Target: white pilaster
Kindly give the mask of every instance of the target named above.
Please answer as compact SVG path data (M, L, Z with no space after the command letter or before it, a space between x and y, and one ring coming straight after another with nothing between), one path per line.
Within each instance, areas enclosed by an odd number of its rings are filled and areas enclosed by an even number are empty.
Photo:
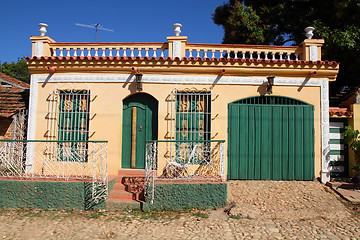
M173 60L176 56L177 57L181 58L181 41L174 41L173 44Z
M321 59L318 59L318 47L314 45L313 45L309 47L309 51L310 61L317 61Z
M30 87L29 108L28 122L27 139L29 140L33 140L35 139L35 135L36 113L37 104L38 86L38 81L32 74L31 78ZM34 142L28 142L27 146L26 159L26 164L25 162L26 170L26 174L29 174L33 172L34 154Z
M43 54L43 42L36 42L35 45L35 51L34 55L37 57L41 57Z
M329 97L328 82L327 78L322 80L321 89L321 126L322 148L322 158L321 183L325 183L330 181L330 168L329 164L330 158L329 132Z

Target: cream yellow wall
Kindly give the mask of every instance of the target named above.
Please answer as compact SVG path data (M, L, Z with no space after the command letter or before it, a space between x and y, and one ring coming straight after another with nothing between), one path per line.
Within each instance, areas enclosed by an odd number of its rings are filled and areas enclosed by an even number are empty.
M38 90L35 139L46 139L44 134L47 132L47 123L46 116L48 112L48 104L46 100L51 92L57 89L90 89L92 95L96 97L90 106L91 112L94 116L90 123L90 131L95 131L90 140L108 140L108 169L109 175L114 175L121 168L122 130L122 101L134 92L134 84L127 83L46 83L48 84L39 83ZM212 135L218 140L226 140L226 153L227 151L227 129L228 125L227 116L228 116L227 109L229 103L242 98L260 95L259 91L262 92L263 88L258 86L244 85L223 85L219 84L214 86L213 93L219 95L212 107L216 107L216 114L218 114L212 127ZM321 124L320 87L304 87L299 91L299 86L273 86L273 95L285 96L298 99L314 105L315 147L315 177L319 177L321 168ZM164 139L169 130L167 123L166 116L169 110L165 100L171 92L176 88L181 90L187 88L210 89L211 85L171 84L158 84L143 83L143 92L150 94L159 101L159 126L158 139Z
M353 117L349 119L348 124L355 130L360 130L360 117L356 117L359 116L360 116L360 104L354 104L351 106L353 113ZM351 170L351 166L355 163L355 155L353 151L349 148L349 165L350 167L348 169L349 176L352 176L356 173Z

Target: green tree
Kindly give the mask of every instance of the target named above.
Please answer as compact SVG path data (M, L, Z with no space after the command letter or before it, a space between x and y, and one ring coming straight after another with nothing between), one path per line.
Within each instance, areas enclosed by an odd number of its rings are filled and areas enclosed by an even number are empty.
M323 59L340 62L340 70L337 81L332 88L334 90L341 86L350 85L360 85L360 74L358 66L360 65L360 23L359 19L360 13L360 0L354 0L274 0L270 1L256 0L229 0L229 2L216 8L213 17L214 23L223 26L224 30L224 34L223 43L265 44L278 45L291 44L298 45L305 39L304 28L310 26L315 27L314 38L321 38L325 39L325 43L323 47Z
M19 58L17 62L10 62L12 63L4 62L1 66L1 72L7 75L17 79L25 82L28 83L30 82L30 73L28 69L26 60L23 58Z
M347 126L345 131L342 135L346 138L344 138L345 142L349 144L350 149L353 150L353 151L355 155L355 163L351 166L352 170L356 173L360 173L360 139L359 132L358 130L354 130L349 126Z

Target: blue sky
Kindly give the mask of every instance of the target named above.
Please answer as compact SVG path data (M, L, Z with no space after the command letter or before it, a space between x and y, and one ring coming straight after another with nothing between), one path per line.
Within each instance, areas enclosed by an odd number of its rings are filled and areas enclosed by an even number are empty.
M177 22L183 25L181 35L188 35L188 42L195 43L222 43L223 29L212 22L212 15L216 7L223 4L225 0L183 0L179 1L167 0L123 0L81 1L71 0L49 1L9 0L1 4L0 56L1 63L6 62L17 61L17 57L30 56L31 52L31 46L30 35L40 35L38 23L44 22L49 25L47 34L57 42L91 42L95 40L95 29L76 26L75 23L88 24L100 23L105 28L113 29L114 32L103 31L99 30L98 35L98 42L165 42L167 36L174 35L172 25Z

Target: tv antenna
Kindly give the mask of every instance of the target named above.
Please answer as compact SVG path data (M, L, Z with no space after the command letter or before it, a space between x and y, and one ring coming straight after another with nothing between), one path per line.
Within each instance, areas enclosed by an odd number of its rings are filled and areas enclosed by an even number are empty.
M97 42L97 35L98 29L101 30L103 30L112 32L115 30L104 28L100 25L100 23L88 25L87 24L83 24L75 23L75 25L83 27L94 28L96 29L95 38L95 42Z

